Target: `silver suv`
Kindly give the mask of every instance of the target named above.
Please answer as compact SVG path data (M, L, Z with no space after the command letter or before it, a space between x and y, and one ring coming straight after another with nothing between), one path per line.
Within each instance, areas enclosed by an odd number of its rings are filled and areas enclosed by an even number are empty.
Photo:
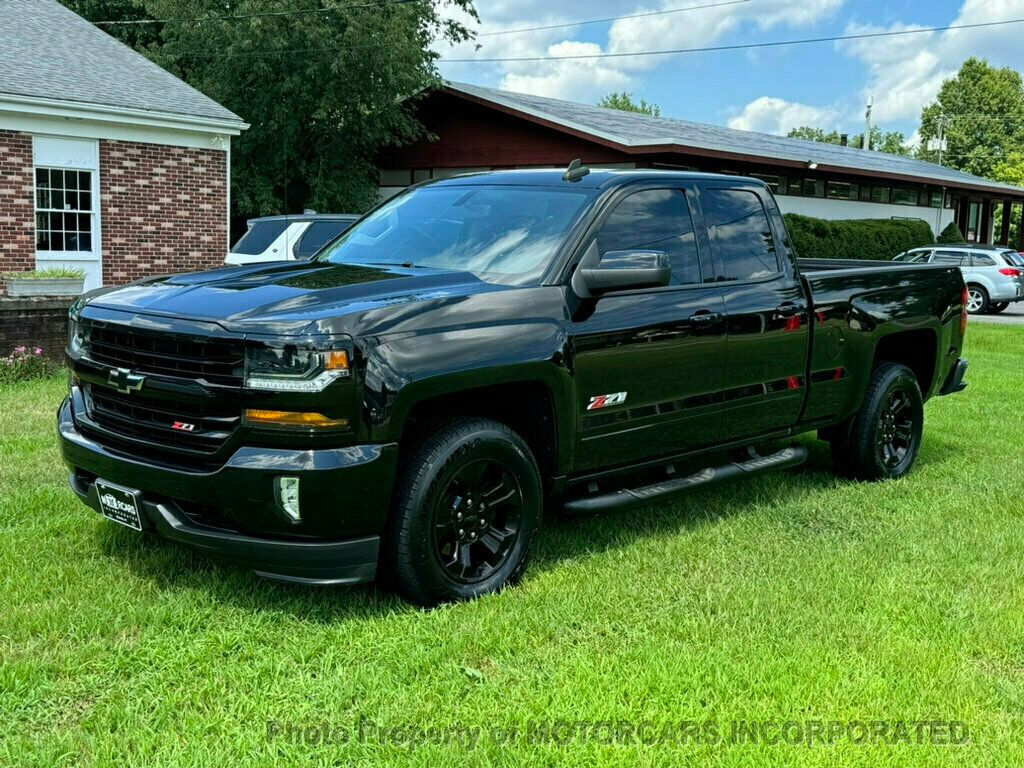
M975 314L1003 312L1011 303L1024 300L1024 256L1005 246L977 245L933 245L910 250L896 256L893 260L917 263L934 263L960 266L968 289L968 313Z

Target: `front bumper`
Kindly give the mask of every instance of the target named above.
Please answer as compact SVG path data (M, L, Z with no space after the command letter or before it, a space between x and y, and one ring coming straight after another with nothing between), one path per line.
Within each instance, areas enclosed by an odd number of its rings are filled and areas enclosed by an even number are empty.
M75 423L76 400L74 392L60 407L58 422L62 454L72 471L71 488L88 506L100 511L94 480L99 478L142 491L141 512L144 530L249 567L264 576L281 580L321 584L349 584L370 581L375 577L380 539L387 511L397 454L395 445L370 445L306 451L242 447L221 468L197 470L174 467L123 454L101 444L84 434ZM291 524L273 499L273 478L283 475L300 477L302 524ZM231 513L211 518L211 510Z

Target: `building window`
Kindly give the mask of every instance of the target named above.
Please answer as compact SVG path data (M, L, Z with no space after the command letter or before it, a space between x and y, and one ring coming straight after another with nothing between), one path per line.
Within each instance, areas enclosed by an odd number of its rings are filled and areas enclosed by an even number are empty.
M778 194L786 194L786 188L785 179L775 175L756 174L752 174L753 177L763 181L766 183L773 193Z
M877 203L888 203L890 199L890 190L888 187L880 186L873 186L871 193L871 201Z
M831 181L826 184L826 195L828 198L844 200L858 200L858 185L853 183Z
M36 168L36 197L35 204L36 226L36 250L43 251L85 252L92 250L93 226L92 172L88 171L47 168Z
M953 197L952 193L947 192L945 198L944 204L944 208L949 209L954 208L954 204Z
M898 205L918 205L918 195L915 189L897 187L892 189L891 202Z
M862 184L859 190L859 201L870 202L872 199L872 190L871 186Z

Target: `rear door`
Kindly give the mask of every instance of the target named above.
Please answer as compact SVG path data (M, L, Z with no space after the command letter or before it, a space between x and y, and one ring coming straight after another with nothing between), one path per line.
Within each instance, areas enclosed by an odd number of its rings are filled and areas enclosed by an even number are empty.
M579 426L576 466L579 470L597 469L680 453L714 443L719 439L725 344L724 304L721 290L715 283L706 237L691 215L694 190L682 184L633 186L620 190L584 246L596 239L600 253L636 249L664 250L672 261L672 284L663 288L624 291L584 302L574 319L574 358Z
M792 426L799 418L806 383L805 374L809 347L808 308L802 286L784 242L780 244L781 226L773 227L768 212L776 210L765 188L716 182L699 182L699 201L714 258L716 281L722 286L727 320L725 365L724 408L721 438L722 442L756 436Z

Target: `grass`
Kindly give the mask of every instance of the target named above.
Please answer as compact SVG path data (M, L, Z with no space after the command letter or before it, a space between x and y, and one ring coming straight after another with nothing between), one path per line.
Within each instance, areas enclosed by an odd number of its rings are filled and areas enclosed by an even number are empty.
M771 475L628 514L549 523L523 586L483 600L424 613L370 587L319 591L264 582L243 571L104 522L69 493L54 438L54 412L65 385L55 379L0 389L0 766L461 765L1009 765L1024 761L1024 510L1020 490L1024 475L1024 372L1019 361L1024 332L1010 327L974 326L969 330L970 389L929 403L923 452L911 477L887 484L855 484L832 477L824 445L810 441L812 460L800 471ZM913 743L735 744L727 736L732 721L787 722L960 720L969 728L969 743L957 746ZM609 744L609 731L539 743L505 733L558 721L675 726L680 737L645 745L623 735ZM484 729L477 744L462 748L440 738L458 727ZM437 728L431 740L405 744L383 728Z

